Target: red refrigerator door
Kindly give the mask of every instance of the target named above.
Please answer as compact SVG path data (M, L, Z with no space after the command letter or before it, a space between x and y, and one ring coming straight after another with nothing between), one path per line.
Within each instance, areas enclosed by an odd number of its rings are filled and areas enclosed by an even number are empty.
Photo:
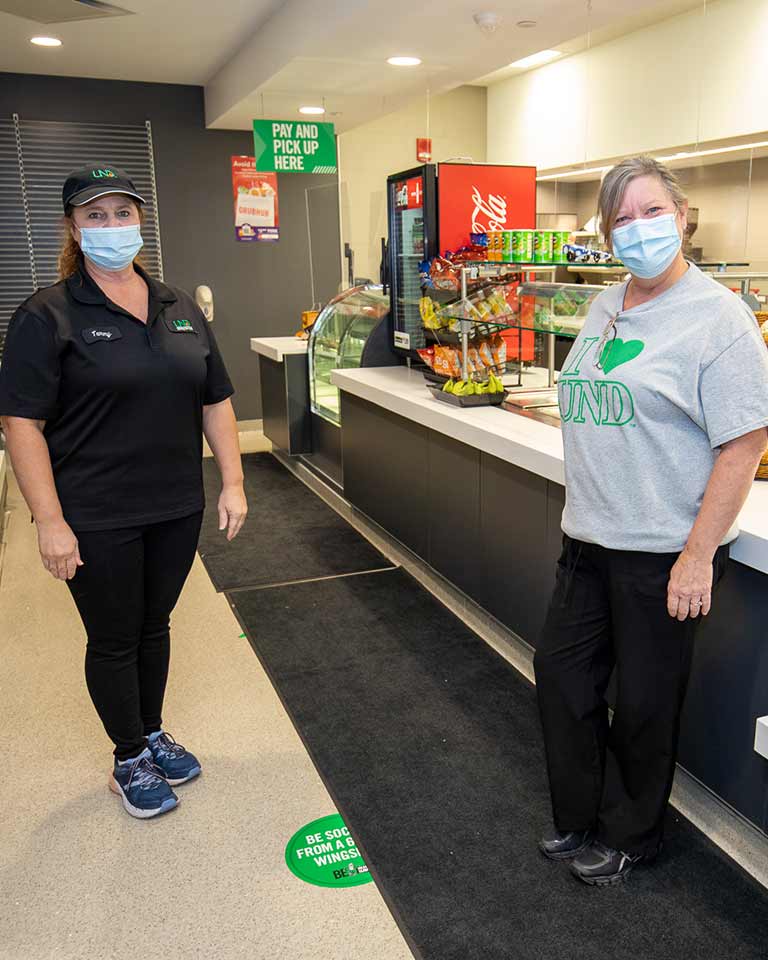
M438 164L438 202L439 252L456 251L469 243L469 233L521 229L536 229L536 167L526 166L472 164L451 164ZM533 360L534 344L534 333L524 332L521 338L518 332L510 330L502 333L506 340L510 359L517 358L522 349L521 361ZM523 320L532 321L532 303L523 305Z

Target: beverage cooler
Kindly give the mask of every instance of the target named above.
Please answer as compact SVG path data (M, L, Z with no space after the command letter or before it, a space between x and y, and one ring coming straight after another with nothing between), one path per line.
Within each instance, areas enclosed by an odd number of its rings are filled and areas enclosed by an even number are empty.
M425 347L427 338L420 314L419 304L422 293L421 264L449 251L456 251L468 242L470 234L513 229L536 229L536 167L490 164L442 163L424 165L388 176L389 266L394 347L405 355L417 358L416 351ZM522 348L526 353L532 352L532 343L525 342Z

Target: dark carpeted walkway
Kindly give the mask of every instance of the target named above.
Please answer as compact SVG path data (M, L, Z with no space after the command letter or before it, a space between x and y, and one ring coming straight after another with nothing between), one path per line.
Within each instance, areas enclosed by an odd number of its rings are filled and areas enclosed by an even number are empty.
M243 456L245 490L249 505L249 515L242 533L229 544L218 528L217 503L220 490L220 475L212 459L203 460L203 471L207 504L199 544L199 552L216 590L227 590L366 571L391 566L387 559L325 503L289 472L269 453L256 453Z
M587 888L571 877L566 866L543 860L534 843L550 816L535 691L516 671L400 569L389 572L233 594L236 612L344 817L362 847L381 890L414 948L426 960L686 960L763 960L768 954L768 894L686 821L670 813L664 852L654 868L637 868L626 885L604 889ZM289 519L275 511L264 513L265 526L276 529ZM257 552L265 530L256 521L247 536ZM305 488L296 497L315 499Z

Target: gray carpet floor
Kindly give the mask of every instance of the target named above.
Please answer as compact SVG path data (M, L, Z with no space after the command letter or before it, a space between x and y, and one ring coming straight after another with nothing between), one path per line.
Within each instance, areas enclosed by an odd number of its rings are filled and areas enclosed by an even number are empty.
M311 495L303 484L279 463L270 453L256 453L243 456L244 484L249 506L249 514L241 534L229 544L218 528L217 502L220 490L220 477L213 459L203 460L203 472L207 505L199 545L199 553L214 585L219 591L360 572L391 566L384 556L318 497Z
M415 953L424 960L674 960L764 960L767 954L768 893L687 821L669 811L664 851L654 867L638 867L624 886L602 889L586 887L573 878L565 865L547 861L537 852L536 839L551 821L540 728L533 687L407 574L398 570L231 595L236 613L334 799L363 850L379 886Z

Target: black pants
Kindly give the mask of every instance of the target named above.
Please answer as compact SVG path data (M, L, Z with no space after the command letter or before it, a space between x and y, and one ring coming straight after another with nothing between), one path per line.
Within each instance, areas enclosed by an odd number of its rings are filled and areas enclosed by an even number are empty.
M597 838L609 846L631 854L651 854L658 848L675 768L681 712L690 671L695 634L701 618L677 621L666 610L667 583L678 554L657 554L612 550L565 538L554 591L534 663L539 707L543 728L555 827L564 832L594 828ZM714 585L722 578L728 559L728 546L719 548L714 559ZM605 695L614 665L616 669L616 700L611 725Z
M105 729L115 746L115 756L120 760L137 756L146 746L146 735L161 728L163 702L168 673L170 649L169 619L193 562L202 519L202 511L187 517L144 526L95 532L75 531L83 564L68 584L87 632L85 671L88 690Z

